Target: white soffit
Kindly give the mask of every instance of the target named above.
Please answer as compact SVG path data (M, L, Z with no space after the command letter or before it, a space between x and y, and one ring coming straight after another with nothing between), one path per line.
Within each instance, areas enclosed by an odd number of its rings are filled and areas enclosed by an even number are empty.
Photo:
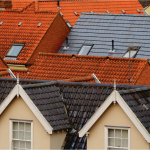
M94 124L101 116L110 105L111 104L117 102L126 114L142 135L147 142L150 143L150 134L148 132L136 116L132 111L128 105L126 103L119 93L115 90L114 90L105 101L97 110L88 121L79 132L79 137L83 137L90 129Z
M38 109L27 94L22 87L18 84L12 89L12 90L1 104L0 107L0 116L3 112L14 98L15 96L20 95L24 101L26 103L33 113L37 118L43 126L48 133L51 134L52 134L53 129L50 124L49 124L45 118Z

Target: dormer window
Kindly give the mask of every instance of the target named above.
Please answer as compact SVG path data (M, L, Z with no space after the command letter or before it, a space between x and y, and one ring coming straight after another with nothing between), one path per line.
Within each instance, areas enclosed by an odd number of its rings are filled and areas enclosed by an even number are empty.
M130 58L134 58L135 57L137 53L140 48L141 47L135 46L131 47L129 47L126 53L123 57L128 58L129 58L129 52L130 54Z
M14 43L16 44L13 44L9 51L4 59L7 60L16 60L17 58L17 57L23 48L25 44L18 43Z
M88 54L90 51L93 45L83 45L81 49L78 54L79 55L88 55Z

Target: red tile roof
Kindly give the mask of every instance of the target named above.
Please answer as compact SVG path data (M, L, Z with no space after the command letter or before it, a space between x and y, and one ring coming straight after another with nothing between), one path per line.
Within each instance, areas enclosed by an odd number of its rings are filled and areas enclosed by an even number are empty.
M63 14L63 18L71 23L72 27L74 25L81 14L83 12L88 12L92 11L95 13L106 13L106 9L107 10L111 13L117 13L122 14L122 10L123 10L127 13L125 14L144 14L142 10L143 9L142 5L137 1L139 0L72 0L66 1L68 0L64 0L59 2L61 9L58 9L57 6L57 2L45 1L39 1L38 5L39 3L38 9L40 10L59 11ZM76 12L80 15L77 16L73 13ZM140 11L140 13L137 12L137 9L141 10Z
M34 79L47 80L64 80L74 78L79 78L87 76L89 76L93 73L94 73L101 83L113 83L115 78L117 82L117 84L129 84L129 59L127 58L104 57L96 56L89 56L73 55L73 56L69 54L68 55L60 54L55 54L39 53L38 57L35 62L29 69L30 73L23 72L21 73L20 71L20 78ZM135 84L140 75L148 61L148 59L143 59L131 58L131 64L132 62L131 69L131 84ZM16 75L18 71L14 71L12 72ZM94 80L90 80L89 82L94 82Z
M9 60L4 61L8 63L13 63L24 64L28 61L31 56L41 40L57 15L59 13L55 12L35 12L34 7L35 9L34 3L31 3L23 12L9 11L0 11L0 23L2 20L3 24L0 27L0 36L1 34L0 43L0 54L3 59L4 59L11 47L14 43L25 43L24 47L17 58L17 61ZM40 27L36 27L39 23L43 23ZM22 22L22 26L18 26L19 22Z

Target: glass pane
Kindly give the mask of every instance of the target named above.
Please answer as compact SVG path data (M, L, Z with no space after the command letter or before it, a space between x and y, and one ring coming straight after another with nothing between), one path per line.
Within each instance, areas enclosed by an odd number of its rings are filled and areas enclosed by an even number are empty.
M24 130L28 131L31 131L31 124L30 123L26 123L26 129Z
M115 148L108 148L108 150L118 150Z
M24 141L20 141L20 148L25 149L25 142Z
M18 139L18 131L13 131L13 137L14 139Z
M117 147L121 147L121 139L119 139L115 138L115 146Z
M130 58L131 58L135 55L137 51L130 51ZM129 50L123 57L129 58Z
M25 135L25 139L27 140L31 140L31 132L26 132Z
M31 142L26 142L26 147L27 149L31 149Z
M13 130L18 130L18 122L13 122Z
M120 137L121 139L121 130L119 129L115 129L115 137Z
M122 138L128 138L128 130L122 130Z
M16 46L18 45L13 45L7 54L7 56L17 56L21 50L23 46L24 45L20 46L22 45L18 46L20 45Z
M24 140L24 131L19 131L19 139Z
M87 55L92 46L83 46L80 51L78 55Z
M109 129L108 132L108 137L114 137L114 129Z
M108 138L108 146L114 146L114 138Z
M128 139L122 139L122 147L128 147Z
M19 125L19 130L25 131L24 130L24 123L20 122Z
M13 147L15 148L19 148L19 141L13 141Z

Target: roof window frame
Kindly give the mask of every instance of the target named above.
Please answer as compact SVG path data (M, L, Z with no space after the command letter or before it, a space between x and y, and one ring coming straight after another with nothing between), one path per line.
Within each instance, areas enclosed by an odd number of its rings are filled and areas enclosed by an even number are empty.
M123 57L130 51L131 52L132 51L136 51L136 53L131 57L130 55L130 58L134 58L136 57L134 56L136 56L138 52L141 47L135 46L131 47L129 47L126 52L122 57L127 58L129 58L129 57Z
M25 43L14 43L11 47L7 53L5 57L5 60L10 60L6 58L14 58L15 59L16 57L16 60L18 56L21 52L25 45ZM10 55L8 55L8 54L13 46L22 46L22 47L19 52L16 56Z
M86 43L82 44L82 45L79 51L78 50L78 55L82 55L83 54L79 54L83 47L84 46L91 46L87 54L86 54L87 56L90 52L90 51L94 45L95 44L89 44L91 43L87 44L89 43L85 44Z

